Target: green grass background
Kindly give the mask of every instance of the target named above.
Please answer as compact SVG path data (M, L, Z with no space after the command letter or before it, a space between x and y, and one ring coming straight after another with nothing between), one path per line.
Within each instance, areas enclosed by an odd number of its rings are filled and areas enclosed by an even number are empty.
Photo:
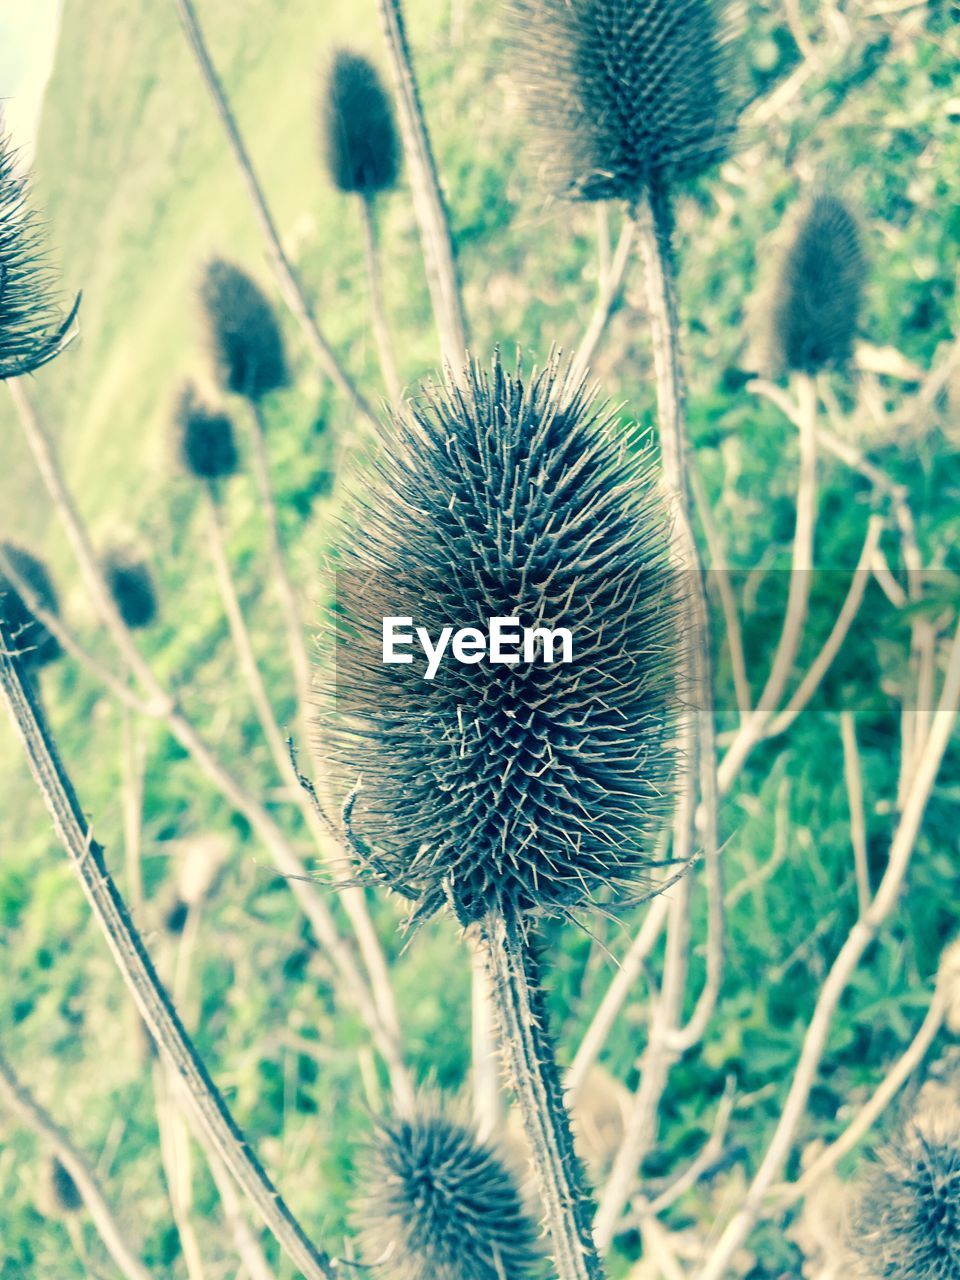
M34 394L55 436L66 474L99 546L132 541L148 555L161 591L161 618L143 644L206 733L245 782L270 792L272 772L230 657L189 482L176 471L170 408L185 376L210 381L194 293L203 264L214 252L238 260L270 289L269 274L243 190L167 0L68 0L38 148L35 183L66 292L83 288L82 339L35 382ZM815 178L845 186L862 217L872 266L863 333L926 367L957 328L960 150L955 74L960 45L950 8L933 4L909 40L894 38L895 23L863 19L849 52L817 73L769 126L746 130L741 151L679 208L678 247L691 388L691 432L732 564L751 571L744 597L752 683L759 688L775 638L792 527L795 440L776 412L742 391L751 305L783 215ZM676 1206L672 1225L705 1227L732 1201L769 1133L818 987L856 912L840 761L839 709L854 709L864 755L872 873L880 875L892 826L898 722L891 694L902 680L905 630L874 591L822 695L787 738L759 750L724 812L725 861L731 884L770 856L775 798L787 781L789 857L774 879L732 912L725 998L701 1051L677 1066L647 1176L662 1177L699 1146L728 1073L750 1101L737 1113L726 1171ZM372 1075L363 1030L332 998L324 960L242 822L224 808L162 731L149 727L144 863L153 905L144 926L152 949L168 961L172 943L163 926L185 840L216 830L230 851L214 902L204 916L190 1009L198 1040L241 1123L307 1227L340 1252L356 1150L366 1130ZM0 1047L99 1169L115 1207L158 1275L185 1275L160 1173L148 1070L138 1049L129 1004L7 731L0 732ZM477 352L521 343L532 360L575 343L594 303L594 211L551 204L538 189L509 77L499 8L468 2L462 42L451 42L448 6L438 0L410 0L409 28L452 215ZM317 102L322 69L337 43L356 45L383 61L379 31L369 0L197 0L205 31L287 245L302 272L322 324L352 372L379 396L356 210L330 189L317 158ZM932 801L904 909L860 970L840 1013L800 1142L831 1136L917 1026L941 948L956 929L960 898L956 845L960 765L954 750ZM311 368L295 328L283 317L298 385L268 405L284 531L308 613L321 618L334 435L349 427L348 411ZM393 904L377 903L377 920L393 960L411 1057L422 1078L457 1092L469 1067L469 973L452 926L434 923L402 954ZM893 431L857 419L862 442L910 491L927 560L958 572L957 393ZM44 697L80 794L115 867L121 868L120 714L83 673L64 662L44 678ZM40 1151L33 1137L0 1117L0 1278L83 1276L63 1223L42 1212ZM66 616L94 649L108 657L4 396L0 396L0 533L39 548L51 560ZM402 188L381 211L388 301L403 377L413 382L437 364L409 196ZM231 549L277 703L288 712L280 629L263 579L262 530L250 484L241 476L230 490ZM612 973L601 947L579 930L550 927L550 989L568 1060ZM639 274L635 269L594 371L627 416L650 422L653 404ZM855 564L872 497L847 471L825 461L817 561L839 569ZM746 96L766 93L798 64L796 47L773 0L748 6L741 80ZM196 1157L195 1209L210 1280L234 1274L211 1182ZM782 1222L759 1231L737 1273L757 1279L799 1274L800 1257ZM646 1026L643 988L616 1028L603 1062L609 1076L633 1086ZM805 659L823 639L846 583L842 573L821 588ZM624 1276L639 1254L639 1240L624 1236L611 1269ZM728 668L720 655L720 727L733 725ZM620 951L635 917L627 910L623 926L601 925L601 941ZM902 384L880 378L877 395L892 410L905 401ZM856 380L834 379L841 404L855 403ZM290 1030L317 1043L313 1054L289 1047ZM89 1230L86 1245L109 1274ZM695 951L693 995L703 967Z

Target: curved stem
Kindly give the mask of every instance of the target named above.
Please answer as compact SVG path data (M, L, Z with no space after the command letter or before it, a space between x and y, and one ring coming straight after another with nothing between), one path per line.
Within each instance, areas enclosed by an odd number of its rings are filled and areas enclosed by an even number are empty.
M614 254L608 265L604 270L602 250L598 299L589 324L577 349L572 365L572 377L579 378L586 374L596 349L607 327L615 306L620 296L634 241L635 225L629 218L624 222Z
M399 405L402 398L402 386L397 369L393 344L387 319L384 296L381 257L379 248L373 199L361 196L359 202L365 255L370 291L371 316L381 371L389 398L394 406Z
M66 1133L34 1098L19 1079L10 1065L0 1053L0 1098L13 1113L46 1143L73 1181L93 1224L118 1270L126 1280L151 1280L151 1274L127 1241L106 1199L94 1172Z
M406 34L401 0L376 0L387 43L398 106L398 117L424 259L428 286L440 338L443 359L456 370L462 365L468 344L468 333L448 216L420 98Z
M266 245L280 292L286 305L296 320L309 347L321 369L360 414L376 426L376 416L340 362L331 345L319 326L303 287L283 248L275 222L218 74L208 51L192 0L173 0L185 35L238 167L258 225Z
M306 1280L335 1280L335 1271L329 1257L311 1243L251 1150L205 1067L161 983L85 819L72 786L31 693L22 682L16 663L7 653L7 638L0 624L0 687L37 785L51 815L56 830L121 973L166 1062L183 1081L196 1117L235 1179L257 1207L265 1224Z
M523 922L517 918L507 919L499 912L491 912L480 924L480 940L488 963L497 1003L502 1049L531 1149L558 1280L603 1280L604 1271L592 1237L584 1171L574 1146L569 1117L563 1102L562 1089L535 958Z

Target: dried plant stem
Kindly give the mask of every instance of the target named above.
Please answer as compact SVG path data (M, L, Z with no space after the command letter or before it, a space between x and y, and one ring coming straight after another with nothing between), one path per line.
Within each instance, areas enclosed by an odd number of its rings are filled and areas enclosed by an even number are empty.
M204 1153L220 1198L226 1222L234 1241L237 1252L249 1280L275 1280L274 1274L266 1259L257 1236L250 1226L244 1213L232 1179L215 1153L204 1145Z
M312 1244L265 1173L233 1119L169 999L105 863L101 847L94 841L72 786L30 691L25 687L16 664L7 651L10 641L0 626L0 687L37 785L110 950L164 1059L182 1080L197 1120L239 1185L257 1207L263 1219L286 1254L307 1280L336 1280L330 1259Z
M34 1098L18 1078L10 1065L0 1053L0 1097L7 1108L45 1143L71 1177L106 1250L125 1280L151 1280L151 1275L127 1240L106 1199L94 1172L66 1133Z
M424 258L427 282L440 338L443 359L457 369L461 365L468 343L468 333L448 216L419 94L406 33L401 0L376 0L386 40L398 106L398 118Z
M635 224L628 218L624 223L612 258L605 266L601 247L598 298L591 320L576 352L572 366L572 377L582 377L587 373L595 351L607 327L615 306L620 296L634 243ZM609 257L609 241L605 246ZM597 207L606 209L605 204Z
M488 1141L494 1138L500 1126L503 1111L496 1037L496 1014L493 991L485 955L481 947L473 947L471 957L472 983L472 1085L474 1126L480 1139Z
M193 1201L192 1188L192 1165L188 1131L183 1117L173 1100L169 1069L165 1062L154 1062L152 1073L154 1100L161 1154L169 1200L189 1280L204 1280L205 1274L202 1256L191 1215Z
M247 788L229 772L162 686L140 653L105 584L87 532L63 480L48 436L19 382L8 382L26 437L54 507L66 531L93 602L131 672L139 680L149 699L141 708L147 715L162 720L202 773L249 823L270 854L277 871L287 878L291 889L320 943L333 961L343 995L355 1006L369 1028L386 1062L391 1060L391 1037L382 1025L377 1006L352 953L340 935L329 907L307 876L302 861L277 823Z
M853 926L822 987L806 1033L801 1054L777 1127L740 1210L728 1225L699 1273L699 1280L720 1280L727 1275L733 1255L746 1239L762 1211L767 1193L788 1157L818 1071L837 1006L865 952L896 905L915 845L928 801L957 720L960 703L960 623L952 639L943 686L931 728L915 770L890 847L887 868L868 909Z
M487 960L496 997L503 1055L533 1156L557 1280L603 1280L604 1272L591 1232L584 1172L575 1148L564 1100L536 962L523 921L517 918L507 919L499 911L490 913L480 924L480 942Z
M942 992L935 991L926 1015L913 1040L841 1135L821 1151L796 1182L771 1188L771 1197L776 1197L776 1209L787 1208L808 1194L831 1169L857 1146L917 1069L933 1044L943 1024L946 1011L946 1002Z
M332 866L345 865L347 854L335 841L336 833L323 819L300 783L285 739L279 728L256 657L227 556L221 513L213 492L208 490L208 546L218 587L242 675L253 702L257 717L276 768L287 787L321 856ZM413 1102L413 1088L402 1059L400 1028L387 963L366 907L363 891L354 885L342 890L342 901L351 923L373 987L374 1009L367 1006L365 1017L390 1074L395 1096L400 1103Z
M361 195L359 199L360 215L370 293L371 317L381 371L389 399L397 406L402 398L402 386L397 369L394 348L387 318L383 285L382 264L377 232L375 204L372 198Z
M868 909L871 897L862 773L854 717L851 711L844 709L841 713L841 733L844 761L844 775L848 798L850 823L851 843L854 854L859 909L861 916Z
M220 79L209 54L192 0L172 0L201 76L226 136L249 197L254 215L268 252L280 292L285 304L298 323L305 340L320 368L351 404L372 425L376 425L376 416L342 365L330 343L319 327L303 286L285 252L270 209Z
M796 506L796 519L787 603L780 637L766 683L754 710L742 723L719 767L718 784L721 794L726 794L743 767L751 751L764 736L779 704L793 668L807 619L812 575L817 496L817 394L814 379L809 375L801 374L797 376L800 461Z

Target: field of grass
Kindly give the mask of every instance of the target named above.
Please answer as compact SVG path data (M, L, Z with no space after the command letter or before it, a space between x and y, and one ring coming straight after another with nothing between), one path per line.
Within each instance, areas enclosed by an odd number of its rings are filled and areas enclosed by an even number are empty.
M83 289L81 340L32 387L97 546L134 542L149 558L162 607L143 647L234 771L274 800L271 764L239 682L204 551L195 493L176 465L170 415L184 378L211 385L195 291L203 264L214 254L238 260L271 291L269 270L239 178L167 0L68 0L38 148L35 185L66 292ZM957 336L960 257L960 115L955 77L960 41L948 4L931 4L913 31L864 15L846 53L823 64L768 122L747 114L741 150L679 207L678 240L694 446L730 563L738 568L749 670L757 691L776 638L792 533L796 450L791 429L770 405L745 391L754 300L783 215L815 179L843 185L862 217L872 269L862 336L927 370ZM787 845L782 867L731 910L724 1000L702 1047L676 1067L647 1176L663 1177L699 1147L728 1076L743 1099L720 1173L679 1203L671 1222L682 1235L726 1213L768 1138L819 985L856 914L838 712L854 710L863 754L871 873L881 874L895 814L898 720L893 695L903 679L906 629L874 587L824 690L789 735L759 749L722 814L728 884L735 885L769 858L780 821ZM148 726L143 859L150 903L146 940L169 974L178 942L165 926L187 844L214 834L225 854L217 891L204 915L186 1013L210 1066L261 1156L309 1229L337 1252L346 1226L354 1157L383 1084L358 1021L332 999L326 960L244 824L200 778L162 728ZM0 1049L92 1160L155 1275L186 1276L157 1157L150 1072L127 997L52 834L10 732L0 725ZM500 7L470 1L456 41L446 0L408 0L410 34L449 201L477 354L520 343L532 361L577 343L596 289L595 212L546 201L522 142L521 115L507 74ZM317 156L317 105L324 64L339 43L383 57L374 6L364 0L196 0L208 40L280 227L331 341L374 399L380 395L356 209L331 189ZM941 950L960 923L960 758L954 746L931 802L903 908L858 973L837 1021L800 1143L832 1136L919 1025ZM915 412L914 385L882 374L832 380L845 431L909 491L939 610L956 609L960 551L960 386ZM283 527L308 617L322 616L336 436L349 427L349 411L311 366L294 325L283 319L297 386L267 404ZM469 1069L470 979L453 926L436 921L402 951L395 904L378 901L375 916L393 965L410 1059L422 1080L457 1092ZM63 662L44 676L44 699L84 805L118 870L122 865L122 713L84 673ZM43 1209L39 1144L0 1115L0 1279L84 1276L65 1224ZM99 654L110 657L29 459L8 397L0 388L0 535L37 547L51 562L65 616ZM382 210L386 296L403 378L413 384L438 364L411 203L403 186ZM567 1061L597 1004L640 913L627 910L623 925L602 924L598 941L566 925L549 927L550 983ZM807 664L828 632L877 498L858 477L825 461L816 561L827 568L799 665ZM263 578L263 532L251 483L241 475L230 491L231 548L273 695L288 714L280 625ZM634 267L593 371L627 417L651 423L654 404L639 270ZM797 69L801 56L773 0L748 5L741 90L759 102ZM642 982L603 1056L610 1097L635 1086L647 1015ZM213 1184L195 1153L192 1206L210 1280L233 1275ZM782 1220L761 1229L736 1273L757 1280L799 1275L803 1259ZM735 725L729 665L720 653L720 729ZM627 1232L616 1247L612 1275L632 1274L640 1239ZM595 1152L599 1177L611 1155L609 1138ZM897 539L883 542L899 573ZM278 1279L293 1274L271 1251Z

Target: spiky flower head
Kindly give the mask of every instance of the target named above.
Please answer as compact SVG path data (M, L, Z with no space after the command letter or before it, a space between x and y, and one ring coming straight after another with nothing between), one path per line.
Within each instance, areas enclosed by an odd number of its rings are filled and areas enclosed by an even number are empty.
M392 105L375 67L367 58L348 50L338 50L334 56L326 88L322 120L323 143L328 170L335 186L344 193L355 193L369 199L392 188L397 181L400 161L400 149Z
M201 299L207 322L211 349L221 386L226 390L255 401L288 384L288 374L283 339L274 310L255 281L236 265L220 259L215 259L208 264L201 287Z
M26 178L17 170L15 153L0 121L0 380L20 376L36 370L56 357L64 347L79 305L79 298L65 320L55 300L55 277L46 264L44 249L35 219L28 205L28 186Z
M130 554L114 551L104 561L104 573L108 588L123 620L127 627L134 630L148 628L155 619L157 612L157 600L150 570L144 561Z
M179 451L185 468L199 479L210 482L225 479L236 473L238 466L238 458L232 422L226 414L201 403L193 386L187 385L181 393L176 413L176 422L179 433Z
M878 1151L875 1165L868 1171L850 1234L850 1244L868 1280L958 1280L960 1276L960 1109L950 1108L935 1113L926 1111L913 1118L903 1131Z
M668 807L673 758L668 746L677 648L676 580L668 565L668 523L647 450L618 436L616 418L554 360L527 380L519 364L512 376L495 356L490 373L471 363L457 381L430 387L389 427L371 491L361 502L344 548L338 582L337 705L345 720L344 758L352 777L363 776L354 832L372 873L417 904L418 918L449 902L465 924L498 907L530 911L565 911L585 903L606 886L636 882L651 865L646 836ZM431 679L422 660L390 665L383 661L384 618L409 618L436 642L443 628L478 630L455 638ZM532 647L505 664L477 654L497 618L516 619L521 627L557 630L551 656L541 637L527 635ZM567 653L560 628L571 635Z
M533 1275L538 1259L533 1225L526 1213L513 1176L491 1146L479 1140L472 1131L449 1116L437 1099L420 1099L412 1115L379 1119L362 1161L355 1214L364 1261L386 1280L522 1280Z
M665 191L708 170L727 154L735 131L736 111L730 85L730 44L718 0L513 0L518 48L518 67L533 123L539 132L546 176L558 195L581 200L622 199L633 203L648 191Z
M787 370L814 373L828 366L843 364L851 355L859 318L866 275L866 263L856 220L843 200L832 194L819 194L813 199L800 222L793 243L784 258L778 281L773 319L774 353L780 365Z
M44 564L27 550L5 541L0 546L0 620L9 644L13 644L23 668L35 671L60 657L62 652L59 642L33 613L17 588L16 581L20 581L36 599L43 611L55 616L59 613L58 599L49 574ZM10 567L11 577L7 577L3 570L4 563Z

